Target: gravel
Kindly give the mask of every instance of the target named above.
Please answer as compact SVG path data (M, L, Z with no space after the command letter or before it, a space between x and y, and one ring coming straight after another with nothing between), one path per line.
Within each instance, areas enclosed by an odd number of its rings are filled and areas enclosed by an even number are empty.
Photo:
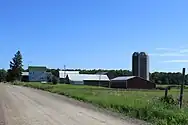
M0 125L138 125L142 124L133 120L123 119L117 115L112 115L111 113L95 107L89 104L73 100L66 97L42 91L24 87L16 86L5 84L0 84Z

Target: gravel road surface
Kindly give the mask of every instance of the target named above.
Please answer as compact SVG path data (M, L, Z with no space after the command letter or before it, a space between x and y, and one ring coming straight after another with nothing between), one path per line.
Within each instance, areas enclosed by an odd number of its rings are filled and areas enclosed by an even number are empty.
M134 124L114 116L110 115L107 113L103 113L99 111L95 110L86 105L88 104L82 105L80 105L78 101L74 101L67 98L63 96L56 95L51 93L24 87L9 85L0 83L0 125L135 125L135 122Z

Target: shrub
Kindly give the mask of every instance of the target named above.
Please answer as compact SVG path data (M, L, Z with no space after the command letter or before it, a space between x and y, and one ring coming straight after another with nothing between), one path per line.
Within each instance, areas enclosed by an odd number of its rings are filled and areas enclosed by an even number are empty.
M172 95L167 95L169 96L164 96L160 98L160 101L164 103L166 103L172 105L177 105L178 103L178 101L174 99Z
M55 76L52 77L52 82L53 84L57 84L58 80L59 79Z

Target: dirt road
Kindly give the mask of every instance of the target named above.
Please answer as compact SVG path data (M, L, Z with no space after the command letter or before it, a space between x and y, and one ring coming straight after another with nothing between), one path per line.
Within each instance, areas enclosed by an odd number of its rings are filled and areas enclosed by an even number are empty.
M109 115L106 114L108 113L102 113L86 106L82 106L78 103L74 104L72 103L74 102L65 97L38 90L23 87L1 84L0 85L0 125L133 125L133 122L132 124L113 116Z

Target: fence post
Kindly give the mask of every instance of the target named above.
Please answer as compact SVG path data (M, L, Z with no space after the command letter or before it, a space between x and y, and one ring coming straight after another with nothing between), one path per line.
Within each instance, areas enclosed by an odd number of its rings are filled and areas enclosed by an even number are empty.
M179 101L180 107L181 108L182 107L183 97L184 84L185 80L185 68L183 68L182 77L182 82L180 90L180 96L179 100L180 102Z
M165 90L165 98L167 98L168 94L168 87L166 87Z

